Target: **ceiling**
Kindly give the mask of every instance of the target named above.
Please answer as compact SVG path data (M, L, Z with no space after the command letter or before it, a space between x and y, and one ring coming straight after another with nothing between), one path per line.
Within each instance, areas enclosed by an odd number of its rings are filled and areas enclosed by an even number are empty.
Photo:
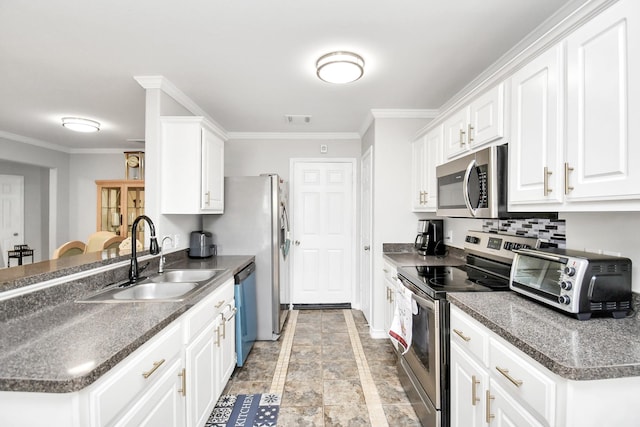
M0 0L0 131L60 146L69 151L85 148L141 148L127 139L144 139L144 90L132 77L161 74L194 101L227 132L359 132L371 109L437 109L568 0L407 0L400 2L377 0L336 0L314 1L290 0L163 0L38 0L20 1ZM365 57L365 75L358 82L334 86L317 79L313 65L319 56L333 50L352 50ZM60 127L60 117L81 116L102 122L102 130L96 134L77 134ZM312 115L310 124L287 124L284 114Z

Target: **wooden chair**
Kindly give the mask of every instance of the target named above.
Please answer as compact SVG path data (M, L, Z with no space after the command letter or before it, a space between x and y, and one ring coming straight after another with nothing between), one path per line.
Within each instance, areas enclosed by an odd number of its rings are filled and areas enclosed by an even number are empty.
M132 244L131 237L128 237L123 240L122 241L119 246L119 255L123 255L131 253ZM142 251L143 249L143 245L140 241L136 239L136 250L138 251Z
M53 254L52 259L57 259L61 257L65 257L69 256L78 255L85 253L86 246L84 242L75 240L76 241L70 241L65 243L56 249Z
M104 244L109 240L114 237L118 237L115 233L107 231L99 231L90 235L87 242L86 246L85 253L96 252L102 251L104 248Z
M104 250L117 249L121 243L126 238L123 236L119 236L115 236L110 238L104 242L102 250Z

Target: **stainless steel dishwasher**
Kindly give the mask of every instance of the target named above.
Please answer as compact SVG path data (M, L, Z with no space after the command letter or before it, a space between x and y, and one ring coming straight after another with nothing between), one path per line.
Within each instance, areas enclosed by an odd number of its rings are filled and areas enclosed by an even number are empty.
M243 366L250 351L257 337L257 316L255 263L251 262L250 264L234 276L235 282L234 294L237 311L236 318L236 342L237 366Z

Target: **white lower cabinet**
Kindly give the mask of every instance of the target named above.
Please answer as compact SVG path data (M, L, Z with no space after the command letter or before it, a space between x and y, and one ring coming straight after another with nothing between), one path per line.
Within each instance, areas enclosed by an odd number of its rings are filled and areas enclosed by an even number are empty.
M607 426L626 427L637 426L637 391L640 387L640 377L619 378L596 380L569 380L555 374L492 331L452 304L450 314L450 361L451 427L497 426L531 426L596 427Z
M396 291L397 269L389 263L385 261L383 266L385 295L384 310L384 324L385 332L388 332L391 326L393 320L395 309Z

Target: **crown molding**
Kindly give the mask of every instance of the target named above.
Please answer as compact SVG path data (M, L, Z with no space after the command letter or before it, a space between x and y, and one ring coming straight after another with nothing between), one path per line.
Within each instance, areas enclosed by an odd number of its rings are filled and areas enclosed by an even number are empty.
M69 154L122 154L126 151L131 151L142 152L146 151L144 149L136 148L104 148L88 149L85 148L81 149L71 149Z
M227 131L220 125L204 110L187 95L176 86L163 76L155 75L157 76L136 76L132 77L146 90L151 89L157 89L161 90L196 116L201 116L205 118L216 133L224 139L227 139Z
M359 133L355 132L344 132L340 133L328 132L228 132L227 134L228 140L311 140L360 140L361 137Z
M463 107L482 92L507 79L523 65L562 40L573 31L619 0L571 0L550 17L532 31L519 42L442 105L438 117L417 132L416 139L443 122L452 113Z
M66 153L68 154L72 152L70 148L29 137L24 136L3 131L0 131L0 138L2 138L15 142L25 143L31 145L38 146L38 147L52 150Z
M439 113L439 109L371 109L371 115L375 118L389 118L412 119L418 119L433 118L437 117Z

